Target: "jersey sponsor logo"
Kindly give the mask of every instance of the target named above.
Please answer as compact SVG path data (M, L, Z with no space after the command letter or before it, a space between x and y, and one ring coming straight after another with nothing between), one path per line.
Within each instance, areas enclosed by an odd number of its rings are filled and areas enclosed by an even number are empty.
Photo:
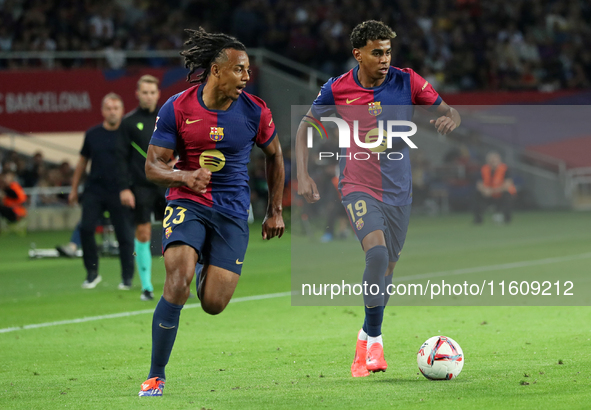
M364 224L364 222L362 218L360 218L355 222L357 230L361 230L363 228Z
M199 163L202 168L206 168L212 172L216 172L221 170L225 165L226 160L224 154L218 150L207 150L202 153L199 159Z
M191 121L192 120L186 119L186 124L189 125L202 120L203 119L199 119Z
M143 130L144 126L144 124L140 122L136 124L137 128L141 131Z
M365 143L374 143L378 140L379 132L380 128L376 128L369 130L365 137ZM370 151L375 152L384 152L387 147L387 134L386 130L382 129L382 133L383 137L381 144L376 147L369 148Z
M244 261L239 261L239 260L237 257L236 264L239 265L240 265L244 263Z
M172 229L171 227L167 227L165 231L165 232L166 239L170 239L168 238L170 237L172 233Z
M223 140L224 136L223 130L225 130L221 127L210 127L210 133L209 135L211 140L217 142Z
M368 108L369 114L373 116L377 116L382 113L382 111L381 102L371 102L369 103L368 104Z
M362 97L360 97L350 100L347 98L346 100L346 104L350 104L356 101Z

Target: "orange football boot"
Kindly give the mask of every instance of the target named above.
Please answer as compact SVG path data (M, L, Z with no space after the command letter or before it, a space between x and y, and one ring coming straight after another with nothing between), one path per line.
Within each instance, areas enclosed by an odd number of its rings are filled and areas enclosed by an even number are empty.
M386 371L387 367L387 364L384 358L383 346L378 343L374 343L368 351L367 354L366 367L368 371L375 372Z
M351 367L351 372L353 377L365 377L370 375L366 367L367 345L367 341L358 339L357 337L355 357Z
M137 394L141 397L150 396L162 396L163 391L165 383L164 379L157 377L153 377L142 383L140 392Z

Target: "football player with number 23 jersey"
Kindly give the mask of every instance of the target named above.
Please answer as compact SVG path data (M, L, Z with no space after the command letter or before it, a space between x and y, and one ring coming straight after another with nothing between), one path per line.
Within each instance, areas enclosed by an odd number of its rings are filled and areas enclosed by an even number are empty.
M167 194L167 206L163 221L163 249L166 277L163 294L154 313L152 327L152 351L150 372L147 381L142 384L139 396L161 396L165 381L165 368L170 356L179 324L180 311L188 299L192 280L196 275L197 293L204 311L213 315L221 313L230 301L241 273L249 237L247 220L250 201L247 166L252 148L256 144L266 154L266 172L269 189L269 201L262 228L262 239L281 237L285 230L282 215L282 196L284 181L284 168L281 148L270 111L263 100L245 92L244 88L250 77L249 62L245 47L236 39L228 35L208 33L201 29L187 31L191 37L185 44L189 48L182 52L186 67L191 69L188 78L196 71L200 72L193 81L200 83L169 99L160 110L146 158L146 177L155 183L169 187ZM175 150L180 158L173 169L167 165ZM202 269L195 270L198 263L203 265Z

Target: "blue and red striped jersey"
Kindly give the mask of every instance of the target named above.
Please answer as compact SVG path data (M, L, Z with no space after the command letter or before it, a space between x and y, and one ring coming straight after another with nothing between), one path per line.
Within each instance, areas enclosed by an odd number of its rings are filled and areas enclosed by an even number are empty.
M378 136L378 121L383 120L385 131L387 120L397 120L412 121L413 105L436 106L443 100L427 81L411 69L391 67L383 83L377 87L369 88L362 87L358 80L358 66L339 77L329 79L323 86L312 106L312 115L318 119L336 113L349 124L349 129L353 132L353 120L358 120L359 137L362 142L372 142ZM356 145L351 135L350 148L342 148L339 157L340 174L339 179L339 189L343 197L352 192L364 192L385 203L398 206L409 205L412 201L412 181L408 146L401 139L393 144L391 148L386 148L386 137L381 146L374 149L362 148ZM398 155L387 155L398 152L402 154L402 158ZM406 131L408 127L399 130Z
M214 110L206 108L202 96L204 84L190 88L170 98L160 109L150 144L178 151L179 159L174 168L185 171L191 171L206 167L213 172L205 194L198 193L187 187L171 187L167 192L167 200L188 199L242 219L247 219L250 200L249 178L247 168L254 143L263 149L274 139L276 132L271 112L263 100L243 91L237 100L233 102L227 110Z

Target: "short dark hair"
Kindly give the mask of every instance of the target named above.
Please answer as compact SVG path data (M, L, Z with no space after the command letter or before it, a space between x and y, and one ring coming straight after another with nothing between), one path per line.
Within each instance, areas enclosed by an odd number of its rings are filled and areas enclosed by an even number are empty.
M104 96L102 100L101 107L104 105L107 100L116 100L120 102L121 102L122 106L124 105L123 100L119 95L113 92L110 92Z
M211 66L222 53L226 49L233 49L241 51L246 51L246 47L234 37L221 33L208 33L201 27L197 30L188 29L184 30L189 34L189 39L183 44L190 49L181 52L180 55L185 57L185 67L190 69L187 79L188 82L204 82L210 72ZM197 75L195 79L191 79L191 75L196 71L202 69L204 70Z
M396 33L391 28L381 21L372 20L368 20L357 25L352 32L350 38L353 48L361 48L365 46L368 41L379 40L389 40L396 37Z

